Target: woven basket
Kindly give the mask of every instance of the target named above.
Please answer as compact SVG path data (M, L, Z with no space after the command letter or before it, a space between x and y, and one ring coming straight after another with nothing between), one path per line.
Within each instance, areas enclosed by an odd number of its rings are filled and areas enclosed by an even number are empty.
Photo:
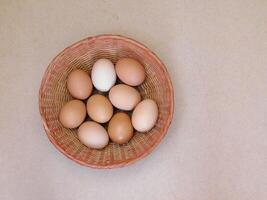
M39 93L39 108L44 128L49 139L59 151L72 160L82 165L95 168L109 168L122 167L130 164L148 155L160 142L165 135L172 119L173 115L173 88L168 74L164 65L155 54L141 44L131 39L125 37L114 35L99 35L101 36L90 37L82 40L72 45L64 50L51 61L43 77ZM74 69L82 69L89 73L94 62L101 58L105 58L110 59L114 64L119 59L124 57L130 57L135 59L142 63L146 71L146 79L143 84L138 87L141 94L142 98L152 98L157 102L159 109L159 114L157 122L154 128L146 133L140 133L136 132L133 138L126 144L120 145L110 142L108 146L101 150L91 149L81 144L77 136L77 129L67 129L62 126L58 118L60 109L65 103L73 98L69 93L66 86L66 81L69 73Z

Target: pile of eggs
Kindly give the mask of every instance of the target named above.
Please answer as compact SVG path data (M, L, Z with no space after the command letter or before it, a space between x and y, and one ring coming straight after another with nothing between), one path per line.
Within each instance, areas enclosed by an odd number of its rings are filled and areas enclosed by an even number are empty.
M139 62L131 58L122 58L114 65L109 59L100 59L95 62L92 68L91 76L86 72L80 69L73 70L69 75L67 79L67 88L70 93L75 99L64 104L59 113L59 119L62 125L67 128L78 128L78 137L81 142L89 148L100 149L104 148L110 140L118 144L125 144L134 136L134 129L139 132L146 132L153 128L158 118L158 108L156 102L151 99L141 99L141 95L136 87L144 82L145 78L145 69ZM116 85L117 75L122 83ZM85 121L87 114L90 119ZM96 93L92 94L95 87Z

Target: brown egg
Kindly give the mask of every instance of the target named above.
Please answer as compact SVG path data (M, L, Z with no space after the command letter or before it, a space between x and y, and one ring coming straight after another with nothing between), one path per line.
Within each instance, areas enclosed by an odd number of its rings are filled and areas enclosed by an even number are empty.
M72 71L68 77L67 82L67 87L69 91L72 96L78 99L83 99L81 100L88 98L92 92L93 86L92 87L92 82L90 76L84 71L79 69L77 70Z
M97 94L95 94L88 99L87 104L87 112L88 114L91 118L93 120L100 123L105 123L109 121L113 114L113 107L109 100L105 96Z
M111 119L108 125L108 133L112 141L119 144L123 144L126 143L132 138L133 134L133 126L132 126L130 117L125 113L119 112L121 113L116 113Z
M128 111L131 110L140 102L141 98L140 93L134 88L130 86L123 84L119 84L112 87L109 93L109 98L112 104L117 108Z
M88 121L86 122L85 122L79 127L78 132L78 137L82 143L88 147L97 149L101 149L105 147L108 143L109 142L109 138L107 133L104 127L97 123L92 121Z
M82 101L78 100L72 100L68 102L61 108L59 116L59 119L63 126L67 128L75 128L79 126L84 120L86 116L86 107L84 103Z
M145 70L143 66L136 60L131 58L122 58L116 63L115 68L117 75L121 81L129 85L134 86L140 85L145 79Z
M140 132L144 132L148 131L153 128L157 120L158 116L158 109L157 105L155 101L151 99L146 99L142 101L135 107L135 108L132 115L132 122L133 126L136 130Z

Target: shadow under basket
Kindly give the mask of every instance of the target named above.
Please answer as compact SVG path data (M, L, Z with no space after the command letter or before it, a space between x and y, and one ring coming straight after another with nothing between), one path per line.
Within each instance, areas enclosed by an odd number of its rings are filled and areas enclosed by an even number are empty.
M122 36L114 35L99 35L101 36L90 37L82 40L65 49L51 61L45 73L42 80L39 93L39 108L44 128L49 139L59 151L72 160L82 165L94 168L113 168L126 166L144 157L153 151L153 150L160 142L165 135L173 117L174 103L174 99L172 84L166 69L164 65L157 56L146 47L138 42ZM62 126L58 118L60 110L65 103L73 98L69 93L66 86L66 81L69 74L73 69L82 69L89 73L95 61L101 58L105 58L109 59L115 64L119 59L124 57L128 57L136 59L145 66L146 74L146 79L138 88L143 99L150 98L156 101L159 109L158 119L154 128L148 132L144 133L135 132L134 137L126 144L120 145L110 142L104 149L98 150L89 148L83 145L79 140L77 134L77 129L67 129Z

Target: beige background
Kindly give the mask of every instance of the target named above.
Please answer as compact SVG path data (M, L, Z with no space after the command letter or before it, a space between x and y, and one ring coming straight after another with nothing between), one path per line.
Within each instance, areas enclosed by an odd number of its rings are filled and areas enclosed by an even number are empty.
M267 200L267 15L267 0L223 0L219 1L203 0L180 0L174 1L152 0L118 1L100 0L68 1L0 0L0 169L0 200L7 200L73 200L92 199L99 200L110 199L153 200ZM129 36L145 44L159 55L168 68L174 85L176 106L173 122L167 135L153 154L133 165L126 168L111 170L96 170L79 166L62 155L49 143L41 124L38 108L38 91L41 79L46 67L54 56L65 47L85 37L103 33L114 33Z

